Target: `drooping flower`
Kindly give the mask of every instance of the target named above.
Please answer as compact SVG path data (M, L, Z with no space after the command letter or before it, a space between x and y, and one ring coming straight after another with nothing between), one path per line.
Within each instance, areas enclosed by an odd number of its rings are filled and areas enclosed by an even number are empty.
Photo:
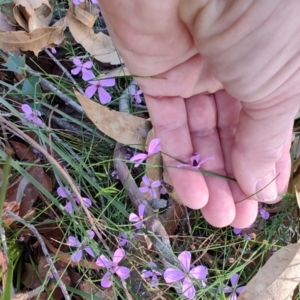
M190 163L188 164L181 164L177 165L177 168L181 168L182 167L186 168L199 169L201 166L203 164L208 160L214 159L214 157L210 156L201 160L200 159L200 153L199 155L196 151L195 155L190 158Z
M93 96L97 90L98 92L99 99L102 104L106 104L110 102L111 100L111 95L102 87L111 87L115 85L115 79L113 78L103 78L98 80L89 81L90 86L87 87L85 91L85 96L89 98L93 97Z
M54 47L47 47L49 46L45 47L45 49L49 49L50 50L52 54L56 54L57 52L56 48Z
M83 254L83 250L88 253L88 254L94 258L95 258L95 255L93 251L88 245L91 239L93 239L95 235L94 231L90 230L87 230L86 232L89 237L88 238L84 238L82 242L80 242L77 238L73 236L69 236L67 242L69 246L75 247L79 248L71 255L71 260L74 262L79 262L81 259Z
M179 261L180 261L181 269L169 268L164 272L164 278L167 283L172 283L183 280L182 285L182 291L185 296L189 299L193 299L195 297L196 291L192 281L194 279L202 281L204 283L208 274L207 267L200 265L190 269L191 259L191 253L187 251L183 251L178 257Z
M231 293L231 294L228 299L229 300L236 300L237 298L237 294L239 294L244 290L245 286L243 286L237 287L238 283L239 275L237 274L233 274L230 279L231 285L231 287L226 285L224 285L223 289L222 289L225 294Z
M160 138L155 138L150 141L147 153L148 154L142 153L137 154L129 160L137 163L133 166L135 167L138 167L142 162L152 155L160 151L161 151L161 146L159 145L160 141Z
M135 85L130 85L129 92L131 96L131 100L132 102L134 101L139 104L140 103L142 102L142 98L141 100L140 96L143 92L141 90L137 90L137 86Z
M101 255L96 261L96 265L107 268L108 270L104 275L101 280L101 285L103 288L107 288L111 287L112 283L112 275L117 274L121 279L126 280L130 275L130 269L126 267L122 266L119 266L119 262L124 258L125 254L126 254L124 249L120 248L118 248L114 253L112 261L111 261L105 257L107 256Z
M82 79L85 81L91 80L91 79L95 78L95 77L94 73L90 70L87 70L91 68L92 68L93 64L91 61L88 61L84 63L82 63L80 59L76 57L72 60L76 67L70 71L74 75L80 74L78 73L82 72Z
M145 205L141 204L140 204L138 208L138 215L134 214L136 213L131 213L129 216L129 221L134 223L136 223L132 225L135 226L138 230L143 224L143 218L145 209Z
M71 193L70 190L65 187L58 187L57 189L57 193L60 197L64 198L68 198L70 197L76 202L81 205L80 201L77 196ZM65 206L66 211L71 214L73 214L73 205L69 200ZM92 201L88 198L84 197L82 197L84 203L87 208L91 206L92 205Z
M152 198L157 198L157 194L155 190L155 188L159 187L161 184L160 180L157 180L151 183L149 177L146 175L145 174L142 178L142 180L145 186L139 187L139 190L143 193L149 192Z
M121 232L119 234L119 241L118 243L120 247L124 247L128 242L128 237L125 233Z
M252 225L248 227L243 229L239 228L233 228L233 231L235 235L239 235L242 234L244 238L245 239L247 239L245 240L251 239L250 235L244 231L245 229L253 227L252 226Z
M24 113L25 118L29 121L40 127L44 126L44 125L43 121L39 118L41 116L41 112L37 110L32 110L30 106L27 104L23 104L21 107L21 108Z
M264 209L263 209L261 204L259 204L258 209L258 211L262 218L266 220L270 218L270 213Z
M142 277L145 278L151 278L151 286L156 287L158 284L158 276L162 276L162 273L158 271L157 270L157 266L154 262L150 262L151 270L142 270Z

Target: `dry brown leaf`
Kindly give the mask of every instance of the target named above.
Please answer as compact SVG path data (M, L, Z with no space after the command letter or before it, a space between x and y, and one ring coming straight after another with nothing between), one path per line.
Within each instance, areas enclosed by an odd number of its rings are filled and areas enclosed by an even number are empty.
M17 156L21 161L25 161L34 162L37 158L37 156L28 145L26 145L20 142L14 141L10 141L10 143L13 147L14 151Z
M122 63L122 61L114 46L110 37L100 32L95 34L92 28L90 28L77 19L75 15L69 10L67 14L67 22L72 35L75 40L84 47L86 51L90 54L97 60L104 63L109 63L113 65L118 65Z
M63 41L63 37L64 26L59 27L46 27L37 29L29 33L23 31L11 32L0 32L0 49L7 51L13 51L17 49L24 51L33 51L37 57L38 53L48 46L51 47L59 44Z
M13 13L16 21L21 26L27 31L31 32L39 28L47 27L50 23L52 18L53 12L53 7L48 0L14 0L15 6L13 9Z
M4 204L3 220L7 226L8 226L14 222L7 214L7 210L11 210L15 213L21 217L27 216L38 197L39 193L39 189L37 188L24 177L20 176L7 190L6 200ZM49 177L41 167L31 167L27 172L37 181L42 185L50 192L52 191L51 181Z
M88 281L85 280L80 282L79 287L80 290L90 295L93 295L99 297L100 299L107 300L112 300L116 298L115 294L113 289L106 289L102 291L97 286ZM85 297L82 299L92 299L89 297Z
M284 300L292 293L300 281L300 244L291 244L281 249L275 253L251 280L240 295L239 294L238 300Z
M144 151L145 147L146 138L151 126L149 121L135 116L120 112L115 111L108 108L104 106L92 101L75 90L74 92L78 100L91 120L97 127L101 131L113 139L123 144L128 145L134 148Z
M89 5L85 5L84 9L83 7L82 9L81 5L76 5L74 8L75 15L76 17L81 23L90 28L93 28L95 22L99 15L95 6Z

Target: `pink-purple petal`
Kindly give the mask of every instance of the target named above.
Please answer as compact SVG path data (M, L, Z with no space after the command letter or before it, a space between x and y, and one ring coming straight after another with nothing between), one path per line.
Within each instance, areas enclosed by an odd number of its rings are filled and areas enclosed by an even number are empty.
M88 98L94 97L93 96L97 90L97 86L95 85L91 85L87 87L85 91L85 96Z
M93 251L90 247L86 247L84 248L85 252L87 252L91 257L95 258L96 257Z
M143 225L143 221L139 221L134 224L132 225L137 229L138 229L142 227Z
M233 288L228 286L226 286L223 290L222 289L223 293L227 294L232 292L233 290Z
M92 230L87 230L86 232L89 236L92 240L95 236L95 232Z
M142 270L142 275L141 273L142 278L148 278L153 276L154 275L152 271L146 270Z
M153 138L149 144L148 150L148 154L149 156L158 152L161 151L161 146L159 144L160 142L160 138L155 138L154 140Z
M106 79L104 78L100 80L100 82L101 86L106 87L111 87L115 85L116 84L115 82L115 78L108 78Z
M160 180L157 180L151 183L151 187L154 188L159 187L161 184Z
M146 175L145 174L142 178L143 183L148 187L152 184L151 183L148 176Z
M157 275L153 274L152 280L151 281L151 285L154 287L156 287L158 284L159 283Z
M113 259L113 264L116 265L124 258L125 254L126 254L124 249L120 248L119 248L114 252Z
M102 278L101 281L101 285L103 288L107 288L111 287L112 283L111 278L111 274L110 272L106 272Z
M236 273L232 275L230 279L231 284L233 287L237 285L239 277L240 276Z
M95 78L95 77L94 73L90 70L83 69L82 72L82 79L85 81L91 80L91 79Z
M92 201L88 198L84 197L82 197L84 203L87 208L88 208L92 205Z
M64 207L64 208L69 214L73 214L74 210L73 211L73 206L71 202L67 202L67 203Z
M140 221L140 217L138 216L134 213L130 213L129 217L129 221L132 222L136 222Z
M145 187L139 187L139 189L141 193L145 193L149 191L149 187L147 186L143 186Z
M183 281L182 288L183 294L189 299L194 299L196 292L195 288L190 278L186 277L185 277Z
M242 233L243 229L237 228L233 228L233 230L234 234L238 235L238 234Z
M172 283L180 280L184 278L185 276L183 272L177 269L171 268L169 268L165 270L164 274L164 278L167 284L168 283Z
M131 157L130 161L137 162L139 163L135 165L135 167L139 166L139 164L143 162L148 156L149 155L142 153L138 153L140 154L137 154L132 157Z
M199 280L203 280L207 277L208 273L207 268L204 266L200 265L200 266L195 267L190 270L189 275L194 278Z
M102 104L106 104L110 102L111 100L111 96L104 88L100 86L98 89L98 91L99 99Z
M93 64L91 61L88 61L82 64L83 69L84 68L88 69L92 68Z
M143 218L145 209L145 205L144 204L140 204L138 208L138 213L140 218Z
M238 294L234 293L230 295L228 299L229 300L237 300L237 295Z
M32 111L31 107L27 104L23 104L21 107L22 111L26 114L31 114L32 112Z
M188 251L183 251L183 252L179 254L178 258L181 264L182 268L184 272L189 272L190 268L191 258L191 253Z
M81 67L75 67L75 68L71 70L71 74L73 75L76 75L80 73L81 69Z
M126 280L128 277L129 279L130 273L130 269L126 267L123 266L119 267L116 271L116 273L121 279Z
M81 260L82 256L82 254L83 254L81 249L79 249L75 251L71 256L71 260L74 262L79 262Z
M96 265L102 267L110 268L112 266L112 262L105 257L107 256L101 255L97 258L96 263Z
M79 247L81 244L77 238L73 236L69 236L67 242L69 246L75 247Z
M245 288L245 286L240 286L242 287L238 287L236 290L236 291L238 294L242 293Z
M71 194L71 192L65 187L58 187L57 189L57 193L60 197L64 198L68 198Z
M79 58L75 57L72 61L75 65L81 67L82 65L81 60Z
M262 218L266 220L270 218L270 213L263 209L259 209L259 212Z

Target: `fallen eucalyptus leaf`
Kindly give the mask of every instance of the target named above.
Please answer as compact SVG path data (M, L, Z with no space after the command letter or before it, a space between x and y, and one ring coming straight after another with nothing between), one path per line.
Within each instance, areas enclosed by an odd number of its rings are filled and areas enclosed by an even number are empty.
M73 13L69 10L67 14L67 20L68 26L74 39L84 47L86 51L90 54L97 60L104 63L109 63L113 65L118 65L122 63L120 56L117 52L110 37L106 35L101 32L95 34L93 29L85 25L80 21L76 17Z
M294 290L300 281L300 243L296 244L291 244L277 251L250 281L238 298L238 300L282 300L287 299Z
M74 91L75 95L82 106L84 110L91 120L97 127L101 131L113 139L121 143L140 150L145 151L145 146L146 138L151 126L149 121L135 116L120 112L112 110L89 99L83 95L76 91Z

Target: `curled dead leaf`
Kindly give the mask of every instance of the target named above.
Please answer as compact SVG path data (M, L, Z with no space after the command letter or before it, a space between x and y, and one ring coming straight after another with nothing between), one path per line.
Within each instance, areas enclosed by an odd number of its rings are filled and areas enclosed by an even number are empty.
M84 9L79 5L76 5L74 8L75 15L78 20L83 24L89 28L92 28L95 22L99 15L95 7L91 5L86 5Z
M53 12L53 7L48 0L14 0L15 6L13 9L13 14L15 19L19 25L23 27L27 31L31 32L36 29L46 27L50 24L52 18Z
M149 121L135 116L120 112L112 110L89 99L83 95L76 91L74 92L78 100L91 120L97 127L101 131L113 139L121 143L140 150L144 151L145 147L146 138L151 126Z
M250 281L238 298L238 300L277 300L286 299L294 290L300 281L300 244L291 244L276 252Z
M114 46L110 37L100 32L96 34L94 33L93 29L85 25L80 21L76 17L70 9L67 14L67 20L68 26L74 39L85 48L86 51L90 54L97 60L104 63L109 63L113 65L118 65L122 63L122 61Z
M37 56L39 52L43 50L47 46L51 47L51 46L60 44L63 40L64 36L63 37L64 25L59 27L49 27L39 28L29 33L23 31L11 32L0 32L0 49L7 51L13 51L17 49L24 51L33 51L36 56Z

